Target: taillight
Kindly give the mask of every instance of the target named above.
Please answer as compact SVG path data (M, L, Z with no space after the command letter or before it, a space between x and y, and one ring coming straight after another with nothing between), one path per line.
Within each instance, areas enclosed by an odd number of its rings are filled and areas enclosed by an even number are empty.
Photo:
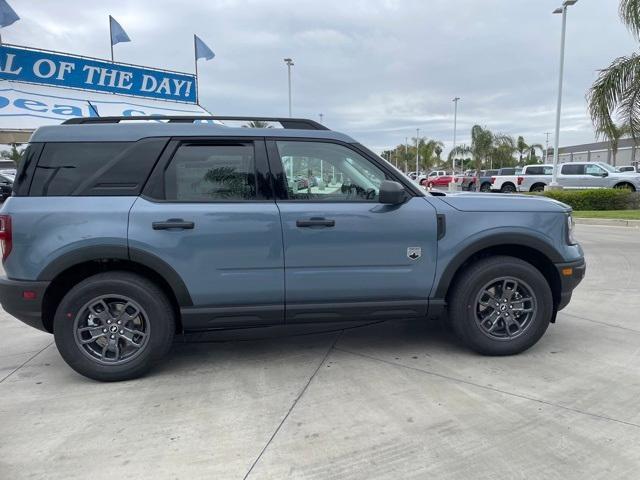
M520 175L517 179L517 184L518 186L522 185L524 178L521 176Z
M492 178L491 176L491 184L494 184L496 179L497 178L493 176Z
M12 230L11 217L8 215L0 215L0 245L2 249L2 261L4 262L10 253L12 248Z

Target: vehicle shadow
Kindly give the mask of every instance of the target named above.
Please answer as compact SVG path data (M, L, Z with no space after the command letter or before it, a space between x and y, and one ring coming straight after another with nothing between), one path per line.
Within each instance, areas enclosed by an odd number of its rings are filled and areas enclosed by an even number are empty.
M391 358L399 352L411 352L427 355L438 352L473 354L463 347L447 326L445 320L432 321L418 320L388 320L380 322L352 325L346 324L285 326L215 331L177 337L167 361L154 371L161 374L179 374L214 366L261 367L271 364L274 368L283 365L283 360L321 357L332 347L339 351Z

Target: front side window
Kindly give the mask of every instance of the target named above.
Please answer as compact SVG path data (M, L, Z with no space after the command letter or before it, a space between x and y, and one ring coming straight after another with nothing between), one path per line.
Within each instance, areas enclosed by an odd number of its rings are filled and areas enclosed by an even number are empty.
M282 163L285 176L288 195L289 200L338 201L378 201L379 187L386 177L384 172L367 159L356 152L344 146L332 143L289 141L278 141L277 146Z
M605 170L598 165L592 164L588 165L587 164L585 170L587 175L600 176L602 176L605 172Z
M178 148L166 170L164 178L165 199L185 202L234 201L253 200L256 196L255 165L253 144L212 145L193 143L185 143Z

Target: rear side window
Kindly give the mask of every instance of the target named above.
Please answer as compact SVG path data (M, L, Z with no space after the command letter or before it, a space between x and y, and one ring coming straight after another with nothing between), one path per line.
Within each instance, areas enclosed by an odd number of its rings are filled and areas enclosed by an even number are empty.
M525 174L528 175L551 175L553 170L553 167L549 166L527 166L526 169Z
M196 202L254 200L256 195L255 160L253 144L216 145L193 143L184 143L176 151L165 172L164 179L165 199L169 201Z
M49 143L45 145L34 173L33 180L31 184L30 195L35 196L62 196L71 195L84 181L93 176L99 170L128 146L129 142L93 142L71 143L63 142L61 143Z
M500 170L500 175L512 175L516 174L516 169L514 168L505 168Z
M562 166L562 168L561 173L565 175L583 175L585 171L584 165L578 164L566 164Z

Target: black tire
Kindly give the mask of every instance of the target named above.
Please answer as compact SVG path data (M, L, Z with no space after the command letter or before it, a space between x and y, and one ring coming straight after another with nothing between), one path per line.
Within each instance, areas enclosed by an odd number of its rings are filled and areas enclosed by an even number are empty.
M476 190L475 183L470 183L467 190L470 191L475 192Z
M481 184L480 189L481 192L490 192L491 188L491 184L489 182L485 182Z
M545 332L553 315L553 302L551 290L544 276L532 265L517 258L506 256L495 256L480 260L470 265L457 280L449 297L449 318L455 332L465 344L476 352L486 355L511 355L525 351L537 342ZM498 282L505 277L512 278L529 288L535 307L521 333L510 337L499 337L485 331L477 319L478 301L485 286L498 278ZM515 304L518 300L508 300ZM495 322L500 325L500 318Z
M635 192L636 190L635 186L633 184L625 182L622 182L617 184L613 187L616 189L627 189L631 191L631 192Z
M536 183L538 184L534 184L530 189L530 192L544 192L545 186L545 184L540 183Z
M136 378L144 374L167 354L172 345L175 329L174 311L166 296L157 285L145 278L129 272L115 271L97 274L84 280L73 287L65 296L58 307L54 319L54 338L60 354L70 367L84 376L101 381L118 381ZM113 332L117 337L112 345L117 345L115 359L101 360L93 357L97 346L101 346L108 342L109 333L102 335L106 329L95 330L99 327L119 328L112 319L118 315L122 318L127 318L123 321L129 328ZM100 338L86 347L81 344L83 333L77 333L81 322L92 322L93 327L84 327L84 331L91 328L90 335L97 331ZM121 298L131 301L131 311L138 313L131 321L132 315L122 317L122 312L111 310L124 303L111 300ZM105 310L97 305L109 305L109 312L104 319L92 314L87 316L92 302L96 302L92 311ZM138 332L137 336L131 333L131 343L124 335L118 336L124 332ZM123 358L117 364L118 356L122 352ZM125 356L126 351L131 351L130 359ZM135 347L134 340L138 340L140 346ZM139 332L135 323L142 325ZM104 298L106 303L99 303ZM102 350L103 357L106 350Z
M512 193L516 192L516 188L514 184L510 183L506 183L502 185L501 190L500 188L501 193Z

